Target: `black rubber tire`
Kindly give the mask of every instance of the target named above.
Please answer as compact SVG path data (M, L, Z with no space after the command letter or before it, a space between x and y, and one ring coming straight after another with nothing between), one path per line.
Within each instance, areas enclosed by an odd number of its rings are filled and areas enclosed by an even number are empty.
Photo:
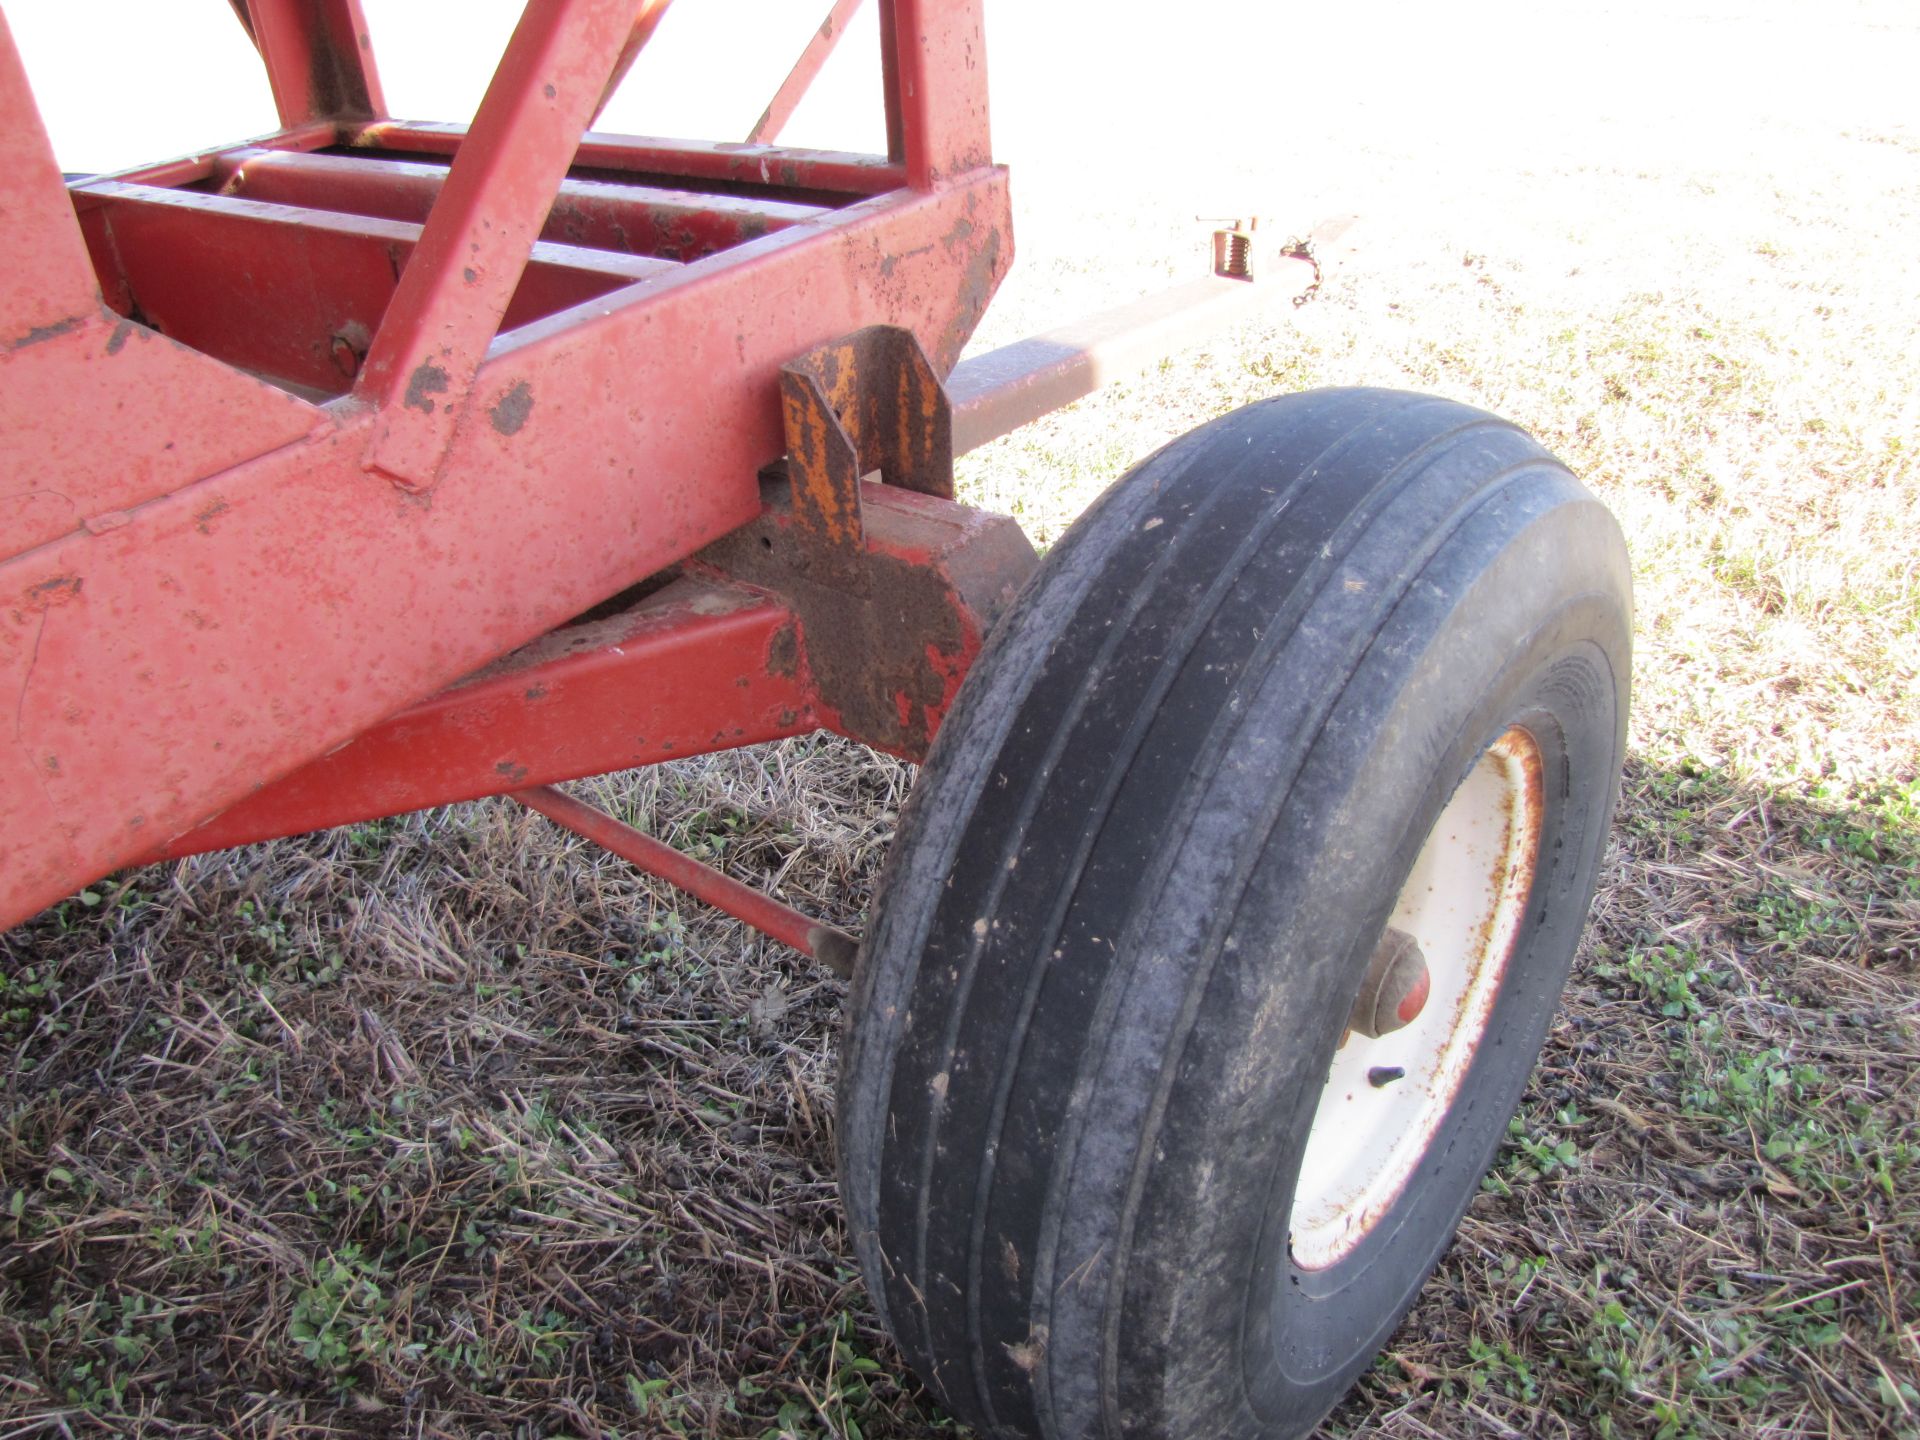
M1457 404L1394 391L1300 393L1247 407L1178 440L1124 476L1047 556L964 684L902 818L854 985L839 1090L842 1189L855 1247L875 1301L916 1371L985 1435L1067 1437L1296 1437L1325 1415L1389 1335L1443 1251L1491 1159L1544 1039L1595 885L1623 761L1630 631L1629 562L1612 516L1519 428ZM1400 1195L1359 1248L1327 1269L1300 1271L1286 1244L1293 1180L1319 1091L1367 961L1419 848L1458 782L1493 740L1517 723L1536 738L1544 762L1546 804L1536 878L1489 1025L1441 1131Z

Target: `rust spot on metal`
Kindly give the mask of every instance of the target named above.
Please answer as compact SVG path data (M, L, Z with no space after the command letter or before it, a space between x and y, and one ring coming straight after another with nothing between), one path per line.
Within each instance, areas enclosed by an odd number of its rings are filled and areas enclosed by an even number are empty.
M533 407L533 393L529 383L523 379L505 392L488 411L493 428L502 435L509 437L517 434L526 424Z
M767 667L770 674L784 678L792 678L798 670L798 643L794 625L790 623L779 627L769 645Z
M42 610L70 602L80 594L84 583L79 576L61 575L39 582L28 589L26 596L29 607Z
M1543 762L1537 745L1529 734L1518 727L1511 727L1490 748L1492 754L1504 760L1520 762L1521 778L1518 795L1508 797L1508 822L1515 827L1514 842L1521 855L1537 858L1545 820L1545 787ZM1530 862L1526 879L1530 888L1533 866Z
M1497 998L1498 988L1521 938L1522 924L1513 907L1524 915L1534 886L1544 821L1544 772L1540 751L1531 734L1516 725L1503 733L1485 753L1503 765L1518 770L1519 785L1508 790L1502 800L1505 852L1496 873L1490 876L1485 914L1474 929L1473 942L1492 983L1485 986L1469 985L1457 1000L1451 1030L1483 1027ZM1429 1093L1450 1104L1472 1062L1472 1049L1456 1063L1442 1066L1430 1079Z
M495 772L516 786L524 782L529 772L528 767L523 764L510 761L502 761L495 765Z
M424 362L411 373L403 399L404 406L430 414L435 410L435 403L431 396L445 393L449 388L449 376L444 368L429 362Z
M523 698L528 701L537 701L545 698L549 693L548 687L542 684L535 684L527 688L523 694Z
M130 320L122 320L115 327L108 339L105 349L106 355L116 355L122 349L135 327Z
M194 513L195 528L203 535L211 535L211 522L230 508L227 502L217 499Z
M329 348L331 360L335 368L344 378L353 379L357 374L363 353L345 334L336 334L331 338Z
M308 70L311 113L318 116L339 117L366 117L374 114L365 71L355 50L355 38L350 34L338 34L327 24L316 24L310 31L310 50Z

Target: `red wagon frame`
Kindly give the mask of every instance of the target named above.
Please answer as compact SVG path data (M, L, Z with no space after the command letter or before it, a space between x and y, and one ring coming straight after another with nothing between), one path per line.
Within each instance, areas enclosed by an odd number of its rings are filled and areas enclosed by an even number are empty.
M954 500L954 455L1076 396L1243 299L1249 230L1217 233L1214 275L1088 324L956 363L1013 257L1006 173L991 161L981 0L879 0L888 154L864 157L773 144L858 0L837 0L744 144L604 136L587 128L665 13L666 0L530 0L470 128L388 118L358 0L233 0L267 67L282 127L267 137L107 177L63 177L0 21L0 207L16 263L0 277L0 879L0 929L117 867L505 792L854 978L836 1112L849 1229L872 1295L920 1373L986 1429L1052 1434L1038 1395L1117 1432L1121 1374L1151 1403L1125 1422L1178 1436L1249 1432L1254 1380L1265 1433L1304 1434L1360 1370L1438 1257L1518 1099L1592 898L1624 749L1631 585L1618 527L1537 442L1494 416L1398 391L1329 389L1244 407L1130 470L1042 571L1017 524ZM981 654L962 723L922 776L863 945L818 924L553 789L553 782L824 729L921 759Z
M993 615L1033 563L1016 526L951 501L952 414L942 384L1012 259L1006 174L990 160L980 5L891 0L880 9L889 155L582 135L666 7L623 0L533 0L470 128L388 120L358 0L248 0L238 8L266 63L283 129L251 142L71 186L59 173L10 37L0 46L0 199L18 264L0 286L0 394L4 394L0 663L13 714L0 759L0 924L10 924L115 867L828 727L912 757L922 753ZM854 7L841 0L754 132L777 131ZM1006 375L974 399L1005 406Z

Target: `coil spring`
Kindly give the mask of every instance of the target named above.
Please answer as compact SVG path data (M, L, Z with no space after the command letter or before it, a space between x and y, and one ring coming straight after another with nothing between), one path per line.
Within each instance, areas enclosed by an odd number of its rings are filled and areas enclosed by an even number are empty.
M1236 278L1252 278L1252 236L1243 231L1236 230L1229 233L1225 269L1227 274Z

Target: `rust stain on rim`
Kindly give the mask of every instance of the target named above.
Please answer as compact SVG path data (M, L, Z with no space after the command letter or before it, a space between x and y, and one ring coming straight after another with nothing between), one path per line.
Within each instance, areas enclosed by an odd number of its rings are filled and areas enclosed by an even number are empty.
M1501 802L1506 829L1503 865L1488 879L1488 910L1476 930L1480 960L1474 977L1459 1000L1450 1032L1456 1043L1450 1043L1426 1088L1444 1111L1452 1103L1473 1060L1516 945L1536 873L1544 816L1544 767L1537 744L1530 733L1515 725L1504 732L1482 756L1499 762L1509 778ZM1463 1046L1456 1041L1469 1030L1475 1043Z

